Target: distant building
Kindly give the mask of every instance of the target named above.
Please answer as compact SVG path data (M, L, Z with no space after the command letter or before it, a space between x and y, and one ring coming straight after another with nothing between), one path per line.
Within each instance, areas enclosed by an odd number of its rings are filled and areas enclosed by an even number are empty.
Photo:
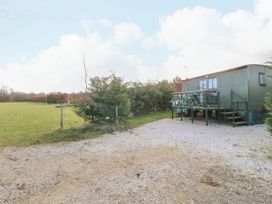
M183 82L182 91L175 93L173 98L174 106L179 107L183 110L181 113L187 113L187 116L191 111L192 117L198 112L206 112L210 117L214 112L214 115L218 120L223 119L231 122L235 125L252 124L263 122L265 113L265 97L270 90L272 90L272 77L272 67L270 66L254 64L250 64L218 72L208 74L184 80Z

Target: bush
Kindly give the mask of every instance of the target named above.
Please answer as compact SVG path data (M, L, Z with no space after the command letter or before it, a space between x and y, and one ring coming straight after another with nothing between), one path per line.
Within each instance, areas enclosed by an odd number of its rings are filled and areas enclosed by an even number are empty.
M116 121L116 112L115 108L118 107L118 120L125 122L131 113L136 116L158 111L164 111L170 109L170 103L172 96L173 89L173 85L166 80L157 82L150 82L145 84L137 82L124 83L123 79L113 74L107 77L95 77L90 79L89 97L85 102L77 105L77 112L79 115L87 120L95 122L107 121L112 123L112 122Z
M155 111L162 111L166 110L170 108L171 94L173 90L172 83L171 85L168 81L164 80L159 82L154 83L150 82L146 84L139 83L133 82L135 83L130 83L128 90L130 99L131 101L131 112L135 115L140 115L148 113Z
M121 78L113 74L107 77L96 77L90 79L90 89L89 87L90 95L88 101L84 104L78 106L77 113L81 116L86 118L86 120L92 120L96 122L102 122L106 121L108 122L112 122L116 121L116 106L118 109L118 120L122 121L126 121L126 120L130 113L130 99L129 99L126 86Z

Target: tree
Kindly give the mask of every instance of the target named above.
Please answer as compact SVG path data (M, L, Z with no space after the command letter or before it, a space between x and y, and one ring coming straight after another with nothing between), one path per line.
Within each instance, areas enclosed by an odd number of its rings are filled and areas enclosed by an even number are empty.
M173 86L174 92L182 92L182 87L183 89L182 84L182 79L180 77L176 76L173 80Z
M7 86L5 86L3 85L0 89L0 102L12 102L13 100L13 89L12 89Z
M87 52L83 51L82 62L83 62L84 76L85 92L86 99L85 97L83 103L83 104L85 107L84 106L85 112L83 112L84 120L84 125L86 125L87 119L86 110L87 112L87 107L88 99L87 95L88 91L88 76L86 64L86 53Z
M134 115L139 115L149 113L153 111L164 110L166 110L171 107L169 103L172 97L171 93L172 93L173 89L172 84L171 84L166 80L163 81L157 82L150 82L145 84L141 83L134 82L130 83L128 89L129 95L131 102L131 110Z
M92 120L96 122L106 121L111 122L116 121L116 106L118 109L118 119L125 122L130 113L130 100L128 96L127 89L126 85L121 78L113 74L107 77L95 77L90 79L89 91L90 95L89 100L87 106L80 106L77 112L81 115L86 115L86 120Z

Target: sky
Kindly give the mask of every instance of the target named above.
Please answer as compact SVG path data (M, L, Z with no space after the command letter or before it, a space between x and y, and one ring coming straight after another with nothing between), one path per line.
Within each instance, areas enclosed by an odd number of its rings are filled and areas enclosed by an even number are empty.
M82 59L84 54L89 77L104 76L114 73L122 77L127 81L133 80L145 82L151 80L172 79L176 76L186 78L246 64L266 62L272 55L272 0L266 0L151 0L147 1L109 0L46 0L0 0L0 85L6 85L17 91L32 92L76 92L84 90L84 73Z

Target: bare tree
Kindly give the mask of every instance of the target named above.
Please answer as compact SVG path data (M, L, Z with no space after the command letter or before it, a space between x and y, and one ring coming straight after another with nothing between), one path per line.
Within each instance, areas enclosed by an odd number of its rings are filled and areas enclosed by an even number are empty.
M85 93L84 106L87 106L87 101L88 85L88 76L86 64L86 52L87 51L83 50L82 60L83 64L84 76L85 89ZM86 121L87 121L86 115L84 115L84 126L86 125Z
M84 77L85 89L85 93L89 92L88 91L88 76L86 64L86 52L84 49L83 53L82 58L84 73Z

